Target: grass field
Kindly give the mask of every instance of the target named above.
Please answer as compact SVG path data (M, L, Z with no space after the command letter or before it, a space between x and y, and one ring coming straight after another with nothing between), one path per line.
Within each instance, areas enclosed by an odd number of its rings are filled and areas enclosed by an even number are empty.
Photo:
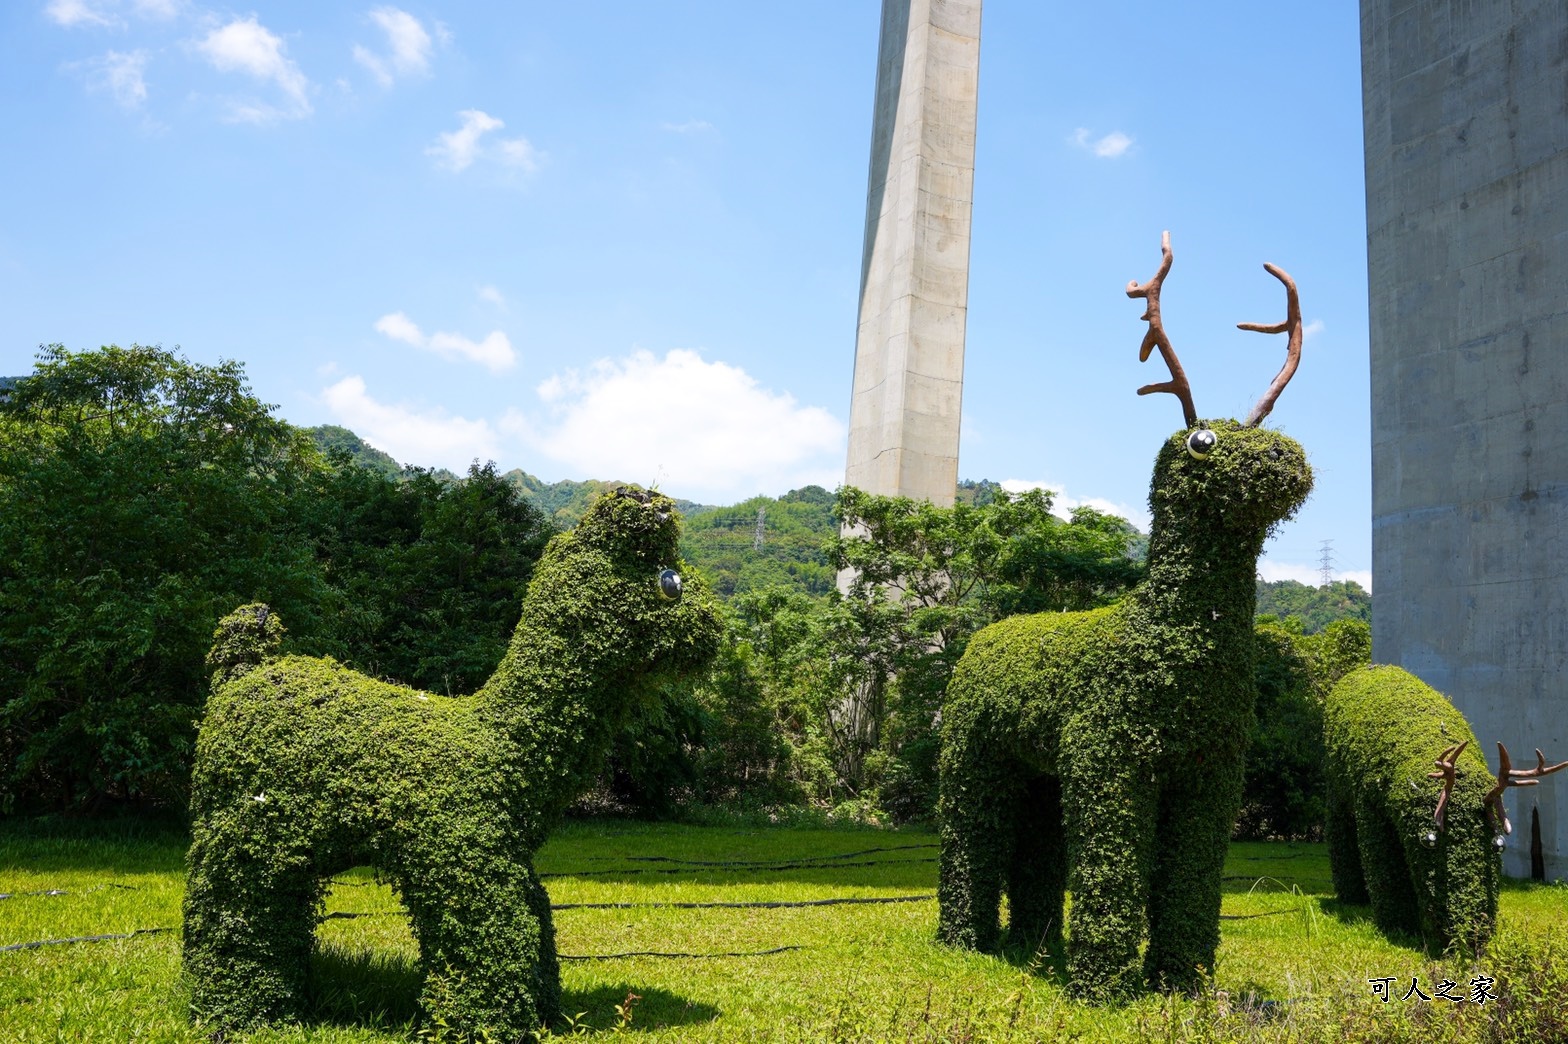
M1371 927L1365 909L1339 906L1330 896L1326 855L1319 844L1233 844L1227 866L1222 947L1212 989L1195 998L1145 997L1116 1008L1094 1008L1065 999L1058 962L1023 952L997 957L954 951L934 943L935 900L794 907L559 909L555 916L560 951L577 958L563 964L570 1022L554 1028L555 1035L631 1033L646 1041L822 1040L827 1041L1183 1041L1568 1041L1568 887L1512 883L1503 898L1501 929L1490 953L1476 962L1431 960L1413 945L1387 941ZM178 967L184 840L174 832L131 825L85 829L0 825L0 938L0 947L38 940L162 929L130 938L0 951L0 1041L208 1042L213 1036L189 1025ZM934 836L923 832L650 825L618 823L571 824L557 833L538 859L554 904L744 903L931 896L936 878ZM413 942L391 891L356 872L334 885L327 910L365 916L329 918L321 927L315 1014L309 1023L253 1034L249 1041L400 1041L442 1038L439 1027L419 1025ZM1497 980L1486 1003L1400 1000L1414 977L1429 996L1444 978L1463 996L1478 975ZM1394 977L1387 1004L1374 997L1368 978ZM610 956L644 953L706 956Z

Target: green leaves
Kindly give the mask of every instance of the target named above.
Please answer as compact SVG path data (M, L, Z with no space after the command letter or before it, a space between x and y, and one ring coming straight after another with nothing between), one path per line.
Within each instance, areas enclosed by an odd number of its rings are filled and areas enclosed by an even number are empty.
M291 497L323 466L310 443L251 394L238 363L201 366L157 347L135 346L73 353L58 345L41 350L37 367L0 405L0 766L0 800L76 808L113 800L181 802L193 721L206 690L202 658L219 614L241 601L262 597L306 620L324 591L305 547L293 539Z

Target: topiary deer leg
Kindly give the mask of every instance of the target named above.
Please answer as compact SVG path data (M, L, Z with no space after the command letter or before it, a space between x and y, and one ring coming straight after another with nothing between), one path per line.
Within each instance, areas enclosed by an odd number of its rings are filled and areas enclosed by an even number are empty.
M1137 950L1144 933L1157 805L1150 780L1143 778L1135 763L1114 761L1075 766L1064 775L1062 798L1070 868L1069 885L1073 896L1067 949L1070 989L1077 995L1095 1000L1134 992L1142 982ZM1131 746L1107 743L1096 752Z
M529 909L540 925L540 950L534 992L536 1008L539 1013L541 1023L548 1023L557 1017L561 1009L561 992L559 962L552 919L550 899L535 870L527 866L526 897Z
M1243 779L1239 751L1229 772L1211 755L1204 766L1208 771L1167 786L1161 800L1160 822L1155 845L1154 879L1160 883L1151 896L1149 910L1149 942L1145 953L1144 974L1150 984L1162 990L1191 990L1200 985L1204 973L1212 973L1219 941L1219 923L1224 859L1241 800Z
M239 1029L270 1022L296 1020L303 1017L309 967L323 888L303 860L290 860L265 830L262 812L241 808L225 829L213 829L198 822L188 860L188 881L184 904L184 967L191 990L191 1010L202 1020L224 1029Z
M945 746L939 810L941 825L939 868L939 939L949 945L985 951L995 950L1000 936L999 910L1004 878L1010 863L1014 837L1012 827L1021 790L1021 768L1010 761L994 759L962 742Z
M1356 832L1359 858L1365 877L1375 923L1383 932L1400 932L1418 936L1421 930L1418 904L1402 845L1394 824L1387 814L1371 799L1357 799L1355 807Z
M1053 776L1041 776L1026 784L1017 805L1013 849L1007 884L1010 915L1009 944L1026 947L1035 954L1045 949L1059 949L1063 938L1064 901L1067 879L1066 843L1063 830L1060 780Z
M1361 860L1353 801L1342 784L1337 784L1332 771L1326 780L1327 800L1325 830L1332 880L1336 895L1341 902L1358 905L1367 905L1370 901Z
M546 1005L559 1001L559 979L552 942L546 942L549 923L536 913L543 890L527 864L503 854L471 850L456 861L413 868L402 878L400 891L411 914L427 977L420 1001L430 1017L470 1036L489 1034L500 1040L524 1039L557 1012ZM446 845L448 856L461 846Z

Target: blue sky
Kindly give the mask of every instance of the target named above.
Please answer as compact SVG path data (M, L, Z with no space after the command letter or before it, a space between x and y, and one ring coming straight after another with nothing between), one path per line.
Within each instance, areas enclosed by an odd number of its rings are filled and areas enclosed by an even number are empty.
M843 478L880 0L802 0L786 5L712 0L330 4L263 0L236 7L195 0L18 0L0 6L0 99L8 145L0 213L0 374L27 373L37 345L163 344L202 362L241 359L257 393L295 424L343 423L403 461L461 469L474 457L553 478L623 478L714 504ZM1269 420L1304 443L1319 474L1313 501L1270 542L1262 572L1315 582L1321 541L1332 540L1337 573L1370 584L1370 439L1358 28L1355 4L985 2L961 475L1057 488L1061 502L1106 505L1145 525L1149 466L1162 439L1181 425L1176 399L1133 392L1164 377L1157 355L1140 367L1141 305L1122 291L1156 270L1161 230L1171 229L1176 259L1164 293L1166 323L1204 416L1243 416L1280 367L1285 339L1236 331L1234 323L1283 319L1283 291L1260 265L1272 260L1297 278L1309 331L1302 366Z

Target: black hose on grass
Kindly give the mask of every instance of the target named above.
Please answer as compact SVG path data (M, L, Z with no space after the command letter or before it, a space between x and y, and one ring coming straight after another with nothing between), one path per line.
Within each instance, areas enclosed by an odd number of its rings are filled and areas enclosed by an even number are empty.
M34 941L0 946L0 952L16 951L40 948L45 946L130 939L138 936L163 933L173 929L165 927L136 929L129 933L95 935Z
M787 945L768 950L735 952L700 953L640 951L601 955L575 955L559 954L558 959L562 961L587 961L610 960L638 957L681 959L725 958L768 956L807 948L800 945Z
M640 903L570 904L552 905L552 910L660 908L692 909L703 908L779 908L866 904L881 904L929 901L936 898L933 894L893 897L832 898L823 900L689 903ZM560 960L582 961L609 960L637 957L690 959L765 956L807 948L800 945L788 945L768 950L715 953L688 953L641 951L602 955L559 955ZM0 952L20 951L58 945L121 940L173 931L168 927L135 929L128 933L103 934L33 941L0 946ZM398 916L405 916L404 911L386 911L366 912L336 911L325 915L322 920ZM1242 915L1220 915L1221 920L1241 920L1299 912L1299 906L1290 909Z
M727 867L773 866L781 860L750 860L704 861L658 855L652 856L605 856L596 858L615 859L637 862L663 862L694 866ZM825 856L810 858L810 862L827 862L880 853L936 848L939 843L931 842L897 846L882 846Z
M553 911L583 909L702 909L717 908L738 909L742 908L767 909L815 907L846 905L890 904L929 901L936 899L935 894L888 897L851 897L798 901L671 902L625 903L582 903L552 904Z
M807 948L800 945L787 945L767 950L702 953L638 951L598 955L558 955L558 959L564 961L591 961L646 957L670 959L709 959L766 956ZM107 934L43 940L0 946L0 952L34 949L48 946L130 939L138 936L163 933L173 930L166 927L135 929L129 933ZM348 917L375 916L374 914L339 914Z
M93 892L106 889L139 890L137 886L115 883L110 882L77 891L65 889L45 889L30 891L10 893L0 893L0 900L25 897L47 897L71 894L76 895L84 895Z
M772 863L707 865L699 864L670 868L657 868L645 867L582 871L541 873L538 877L545 879L580 877L651 874L674 875L704 872L762 872L774 870L811 869L833 869L870 866L888 864L906 864L911 865L937 862L936 857L909 859L871 860L855 862L824 862L819 859Z

